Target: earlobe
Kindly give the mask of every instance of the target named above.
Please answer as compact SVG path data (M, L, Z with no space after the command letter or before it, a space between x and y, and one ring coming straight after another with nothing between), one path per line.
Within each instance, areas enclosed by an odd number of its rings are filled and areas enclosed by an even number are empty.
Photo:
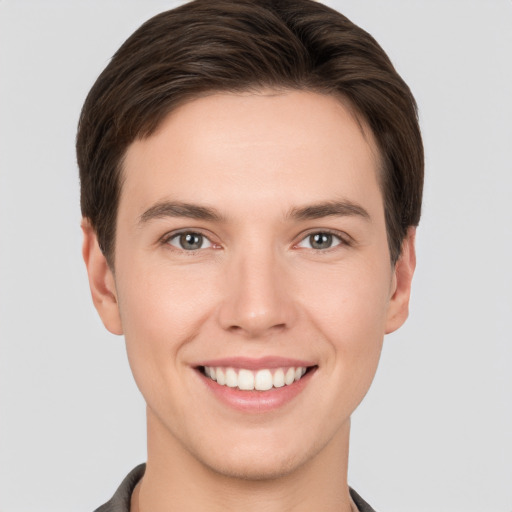
M407 234L402 244L402 249L400 257L395 266L393 281L393 293L391 297L389 306L385 333L388 334L396 330L403 325L408 316L412 280L416 264L415 241L416 227L409 227Z
M119 335L123 334L122 326L120 316L114 277L105 257L99 246L96 234L88 219L83 219L81 225L83 237L82 253L87 270L92 298L94 304L105 326L111 333Z

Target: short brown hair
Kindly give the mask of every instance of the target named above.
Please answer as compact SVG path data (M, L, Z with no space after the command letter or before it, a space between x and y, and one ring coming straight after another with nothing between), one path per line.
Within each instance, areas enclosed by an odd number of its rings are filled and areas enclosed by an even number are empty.
M122 161L127 148L135 139L149 137L168 114L179 105L211 92L238 92L270 88L304 90L341 96L351 104L357 114L371 129L380 150L382 165L380 180L383 195L389 248L392 262L397 262L408 226L417 226L420 219L424 164L422 140L418 124L416 103L408 87L395 70L386 54L372 37L341 14L319 3L308 0L196 0L151 18L127 39L98 78L88 95L81 113L77 137L77 155L80 174L82 215L90 220L107 260L113 267L117 211L122 184Z

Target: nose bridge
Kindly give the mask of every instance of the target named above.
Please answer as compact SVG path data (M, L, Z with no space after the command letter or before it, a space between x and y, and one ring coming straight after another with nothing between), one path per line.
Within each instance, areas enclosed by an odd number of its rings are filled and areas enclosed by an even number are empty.
M290 325L293 319L293 311L287 274L282 259L268 244L250 244L251 246L238 251L232 255L226 269L227 274L225 280L226 288L220 310L220 320L223 328L233 331L239 331L250 337L260 336L272 330L283 329Z

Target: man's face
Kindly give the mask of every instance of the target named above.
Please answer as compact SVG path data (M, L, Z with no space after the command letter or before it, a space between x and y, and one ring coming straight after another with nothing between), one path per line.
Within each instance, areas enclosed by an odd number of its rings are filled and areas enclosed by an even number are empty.
M378 183L379 159L371 133L366 132L337 98L304 92L265 92L258 94L216 94L193 101L173 112L153 135L130 145L124 163L124 179L118 214L114 278L107 269L105 283L111 283L111 301L98 308L109 330L125 333L129 361L137 383L147 403L149 444L155 443L164 456L179 454L223 474L259 478L286 474L348 440L349 417L368 390L376 370L384 334L398 327L405 320L412 262L401 277L390 263L381 190Z

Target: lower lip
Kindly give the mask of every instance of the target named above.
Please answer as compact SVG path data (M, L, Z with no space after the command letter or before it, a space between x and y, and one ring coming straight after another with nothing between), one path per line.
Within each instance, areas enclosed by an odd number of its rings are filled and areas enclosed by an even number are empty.
M246 391L229 387L224 385L220 385L215 381L207 377L202 373L198 371L202 379L211 392L223 403L233 408L244 412L253 413L261 413L275 410L290 402L302 392L307 385L315 369L311 369L300 379L291 384L265 391L256 391L258 390Z

